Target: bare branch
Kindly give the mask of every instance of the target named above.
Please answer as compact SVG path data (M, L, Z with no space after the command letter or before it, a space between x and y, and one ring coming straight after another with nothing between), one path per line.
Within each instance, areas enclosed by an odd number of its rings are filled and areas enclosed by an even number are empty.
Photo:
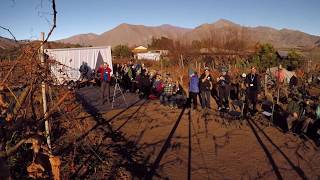
M52 2L53 17L53 24L48 34L47 35L47 36L44 42L42 43L45 44L47 42L53 31L56 27L56 17L57 13L56 8L55 0L51 0Z
M5 151L0 151L0 158L5 158L10 156L17 151L19 147L25 143L28 139L23 139L21 140L16 144L12 147Z
M18 143L4 151L0 151L0 158L4 158L9 157L14 154L14 153L18 151L19 147L22 147L20 146L26 143L29 144L27 143L32 143L33 140L37 140L41 137L42 137L41 135L37 134L30 134L26 136L18 142ZM46 150L45 148L42 150ZM42 149L42 146L41 147Z
M6 28L2 26L0 26L1 29L5 30L10 33L10 34L13 38L15 41L16 42L18 42L13 34L10 30L11 29Z
M52 115L56 109L60 108L59 107L64 101L64 100L73 92L69 91L63 95L59 100L52 108L52 109L46 112L45 113L43 117L39 120L38 121L38 127L39 129L40 125L42 125L42 123Z
M2 81L0 85L3 85L7 80L10 75L10 74L14 69L19 62L20 61L16 61L12 66Z

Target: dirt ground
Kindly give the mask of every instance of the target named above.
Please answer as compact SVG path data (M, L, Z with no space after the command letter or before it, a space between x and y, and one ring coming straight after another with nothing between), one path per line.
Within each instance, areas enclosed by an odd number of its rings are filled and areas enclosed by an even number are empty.
M99 137L92 138L93 144L105 144L98 149L113 147L117 166L112 167L116 169L121 168L128 174L130 179L205 179L320 179L320 155L319 150L311 140L303 139L289 133L285 134L275 127L268 125L267 120L261 116L241 122L237 120L222 118L216 110L215 104L212 103L212 111L206 117L202 117L200 112L188 109L171 109L160 104L158 100L140 100L136 94L124 94L128 104L127 108L120 95L116 100L115 108L111 109L108 103L102 105L99 101L99 90L95 87L84 87L78 92L87 110L99 123L93 122L93 118L85 118L81 121L88 124L84 134L75 139L81 139L94 134ZM101 137L94 132L107 129L110 138ZM87 177L91 179L104 179L103 175L95 177ZM92 158L99 158L98 155Z

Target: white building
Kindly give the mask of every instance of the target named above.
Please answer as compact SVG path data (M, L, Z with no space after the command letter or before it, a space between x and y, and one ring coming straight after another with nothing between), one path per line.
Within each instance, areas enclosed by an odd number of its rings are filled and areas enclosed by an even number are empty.
M138 53L136 54L136 58L139 60L152 60L156 61L160 60L161 54L162 53L157 52L149 51L145 53Z

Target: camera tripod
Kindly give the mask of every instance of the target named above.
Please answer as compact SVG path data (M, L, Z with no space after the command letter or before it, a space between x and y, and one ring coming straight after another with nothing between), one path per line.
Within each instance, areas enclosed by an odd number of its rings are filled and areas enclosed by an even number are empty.
M125 102L127 108L128 106L128 104L127 103L124 95L118 81L118 77L116 76L115 78L116 80L114 88L112 103L112 108L113 110L116 95L118 90L119 92L120 90L121 97L122 95L123 99L124 103Z

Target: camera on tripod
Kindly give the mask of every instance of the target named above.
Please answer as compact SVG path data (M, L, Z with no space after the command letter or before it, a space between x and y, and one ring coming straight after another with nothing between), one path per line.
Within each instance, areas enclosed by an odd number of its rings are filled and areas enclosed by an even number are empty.
M114 78L117 80L120 80L121 79L121 75L117 72L114 74Z
M123 100L125 103L126 107L128 107L128 105L126 101L125 97L119 84L119 82L121 79L121 75L117 72L116 71L114 75L115 83L114 88L114 92L112 100L112 108L114 108L114 104L117 92L118 90L122 96Z

